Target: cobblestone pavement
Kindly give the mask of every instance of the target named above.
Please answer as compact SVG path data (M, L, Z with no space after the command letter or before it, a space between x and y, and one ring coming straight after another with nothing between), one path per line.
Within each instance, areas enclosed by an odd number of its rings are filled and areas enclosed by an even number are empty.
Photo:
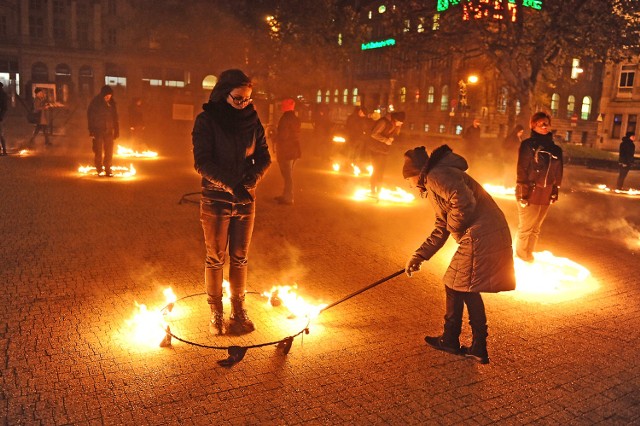
M559 204L551 208L538 248L575 261L589 269L600 287L569 300L529 299L518 292L484 295L490 327L489 346L491 364L485 365L427 348L422 338L440 333L445 299L441 278L455 244L449 244L414 277L400 276L324 312L309 325L309 334L296 337L288 356L273 345L248 350L244 360L228 369L217 364L228 352L190 345L174 340L171 348L143 345L143 336L135 336L128 322L141 302L151 308L165 305L162 289L170 286L179 298L202 293L204 248L196 203L178 203L183 194L199 191L199 179L192 167L188 140L163 148L157 160L117 160L121 164L134 163L139 175L128 179L80 176L75 169L91 160L89 143L68 141L26 157L0 157L0 418L5 425L222 424L638 424L640 420L640 289L637 252L640 245L640 199L595 191L595 183L614 183L615 173L568 166ZM330 303L402 268L406 259L432 229L434 215L425 199L406 205L351 200L355 187L367 180L330 172L311 157L302 159L296 169L296 205L284 207L273 202L282 185L276 163L259 188L257 221L251 250L249 288L258 294L276 285L298 284L298 292L313 303ZM175 324L180 333L205 345L251 345L284 337L306 325L272 315L259 294L248 298L249 312L260 330L246 337L217 340L206 332L206 306L196 295L181 307L185 319ZM401 153L390 155L387 182L405 187L399 176ZM497 199L515 232L517 222L515 204L511 199ZM640 175L632 172L627 183L640 188ZM471 332L465 323L462 340L468 344ZM494 167L483 175L496 174Z

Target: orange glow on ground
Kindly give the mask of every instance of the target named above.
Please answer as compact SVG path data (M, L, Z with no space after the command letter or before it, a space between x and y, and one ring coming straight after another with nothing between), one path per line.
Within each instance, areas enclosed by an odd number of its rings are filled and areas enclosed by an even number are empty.
M112 166L112 171L115 177L131 177L136 175L137 171L131 163L129 167L123 166ZM95 175L96 169L94 166L79 166L78 172L84 175L92 174ZM99 175L104 176L104 171Z
M141 152L135 151L132 149L128 148L118 145L116 155L122 157L129 158L133 157L134 158L158 158L158 153L153 151L147 150Z
M172 312L162 311L163 307L178 300L171 288L166 288L163 292L165 299L165 305L151 309L148 309L146 305L135 302L137 308L132 318L126 321L127 334L126 338L130 346L135 347L154 348L158 348L160 343L166 335L165 331L167 324L166 322L167 316L174 316L180 314L178 307L173 307Z
M515 195L515 187L507 187L500 185L495 185L486 183L481 186L493 197L508 199L514 199Z
M384 188L379 189L377 200L403 204L408 204L414 202L415 196L404 190L396 186L395 190ZM369 189L360 188L357 189L352 198L357 201L376 199Z
M277 306L281 304L289 310L295 317L305 317L311 319L316 318L324 307L329 306L326 304L321 304L315 305L306 301L296 293L297 285L292 286L273 286L270 291L262 293L262 296L267 297L269 303L273 306Z
M618 194L630 195L635 196L640 195L640 190L636 189L630 188L626 190L622 190L614 189L610 188L603 184L597 185L597 187L600 191L606 192L610 192Z
M581 298L595 291L600 287L598 281L592 277L588 269L570 259L557 257L548 251L534 253L534 263L527 263L516 257L514 258L516 278L516 290L508 293L519 299L529 301L549 304L569 301Z

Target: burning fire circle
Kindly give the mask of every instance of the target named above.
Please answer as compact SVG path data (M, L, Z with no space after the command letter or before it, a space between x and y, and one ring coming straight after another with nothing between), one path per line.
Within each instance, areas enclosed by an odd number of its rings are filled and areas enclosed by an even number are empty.
M212 335L209 330L209 322L210 310L206 300L206 293L200 293L188 295L168 304L161 309L165 336L160 345L164 347L171 346L171 340L174 339L189 345L210 349L226 350L229 355L229 359L217 361L223 366L230 366L242 360L248 349L275 345L286 355L290 350L294 338L309 332L310 316L297 316L293 314L275 298L266 299L258 292L247 292L246 307L251 318L256 324L256 330L252 333L239 336L235 335ZM228 298L223 298L226 321L231 311ZM215 339L217 344L205 343ZM288 335L281 339L282 334ZM252 343L257 341L261 343Z

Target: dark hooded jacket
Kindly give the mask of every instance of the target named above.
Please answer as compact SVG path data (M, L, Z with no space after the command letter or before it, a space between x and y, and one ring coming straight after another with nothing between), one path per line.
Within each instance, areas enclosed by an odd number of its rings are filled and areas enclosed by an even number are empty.
M278 122L277 130L277 134L275 146L277 157L279 161L284 161L295 160L301 158L300 135L301 123L294 111L285 111Z
M255 200L255 187L271 164L271 160L263 127L252 104L239 111L224 101L210 101L203 105L203 111L196 118L192 134L192 138L195 168L202 177L203 197L213 200L246 204Z
M111 136L116 140L119 136L119 121L116 103L112 96L109 102L104 101L105 92L104 87L101 92L93 98L88 107L87 114L89 135L95 137Z
M526 200L531 204L538 205L549 205L553 196L557 199L558 189L561 185L563 174L563 150L553 142L553 137L551 133L543 135L532 130L531 137L523 141L520 146L517 167L517 177L516 198Z
M498 206L482 186L466 173L468 166L466 160L445 145L434 150L422 172L420 180L435 210L435 228L415 253L427 261L443 246L451 234L459 246L450 263L443 280L445 285L454 290L464 292L493 292L506 291L515 289L515 278L511 234L505 216Z
M619 147L619 163L620 163L628 167L632 166L634 162L635 151L635 147L634 142L629 136L622 137L622 141Z

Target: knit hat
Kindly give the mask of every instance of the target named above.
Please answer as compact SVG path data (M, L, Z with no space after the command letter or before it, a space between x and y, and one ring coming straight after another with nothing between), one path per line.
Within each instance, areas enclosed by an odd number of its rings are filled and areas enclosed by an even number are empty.
M106 85L102 87L100 91L100 95L104 97L110 94L113 95L113 89L108 85Z
M409 150L404 153L404 163L402 171L403 177L406 179L410 177L418 176L428 161L429 157L424 146L420 146L413 149Z
M292 98L287 98L281 101L281 108L282 112L293 111L295 108L295 102Z
M404 122L405 118L405 113L401 111L397 111L399 112L393 112L391 113L391 117L396 121L400 122Z

